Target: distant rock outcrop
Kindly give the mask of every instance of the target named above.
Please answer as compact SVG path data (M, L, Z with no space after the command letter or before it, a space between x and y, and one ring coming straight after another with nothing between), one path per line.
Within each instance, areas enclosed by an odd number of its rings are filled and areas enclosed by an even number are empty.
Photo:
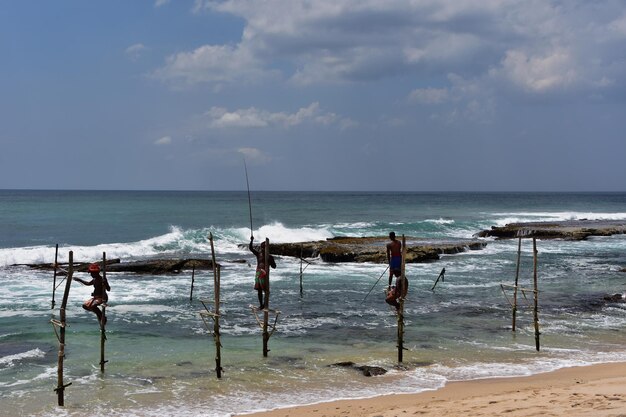
M190 270L195 268L197 270L209 270L213 268L211 260L197 259L154 259L138 261L122 262L119 259L107 260L106 272L129 272L141 274L155 274L178 273L184 270ZM18 266L27 266L35 269L48 270L54 270L54 265L50 263L37 264L15 265ZM74 271L79 272L86 272L90 263L84 262L76 262L74 265ZM63 275L68 266L65 263L60 266L60 274ZM101 265L101 261L96 263Z
M295 243L271 243L270 252L275 255L309 258L319 256L323 261L335 263L346 262L361 262L386 263L386 245L390 240L386 237L337 237L322 241ZM454 254L464 252L468 250L479 250L484 248L488 243L478 240L449 240L419 239L411 237L406 237L407 250L406 263L418 263L438 260L441 254Z
M495 237L501 239L509 239L522 237L526 238L531 237L542 239L583 240L591 236L607 236L626 233L626 221L602 220L571 220L573 221L551 222L537 222L513 223L500 227L493 226L490 230L484 230L477 234L478 237Z

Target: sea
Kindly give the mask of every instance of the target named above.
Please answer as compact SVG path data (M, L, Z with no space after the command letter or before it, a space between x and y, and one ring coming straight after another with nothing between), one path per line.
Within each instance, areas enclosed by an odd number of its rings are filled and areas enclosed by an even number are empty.
M397 315L384 301L387 276L385 263L328 263L318 258L276 257L277 268L271 272L271 310L280 311L264 358L261 327L250 306L258 303L254 286L255 258L246 247L252 233L257 243L267 238L272 243L316 241L341 236L387 236L390 231L416 239L467 242L482 230L515 222L587 219L626 220L626 193L407 193L367 192L178 191L39 191L1 190L0 201L0 416L79 416L105 413L110 416L227 416L277 408L394 393L415 393L437 389L452 381L530 375L573 366L626 361L626 304L604 300L604 296L626 292L626 235L592 237L583 241L537 240L537 263L540 351L536 350L533 317L533 241L522 240L519 273L520 303L513 333L510 287L515 283L518 241L483 238L485 248L441 256L440 260L405 265L410 288L405 303L404 360L398 362ZM199 313L206 310L200 300L214 300L214 281L211 269L158 275L110 272L105 372L100 369L100 329L94 314L80 308L92 288L73 281L68 298L64 366L64 407L57 404L59 341L50 320L58 319L65 282L57 282L56 305L52 308L54 280L52 271L32 269L28 264L53 263L58 244L58 262L67 262L71 250L76 263L118 258L123 262L160 258L211 258L209 235L213 236L215 256L221 267L220 309L222 377L217 379L215 339ZM355 368L333 365L342 362L384 368L386 374L368 377ZM444 267L445 277L432 288Z

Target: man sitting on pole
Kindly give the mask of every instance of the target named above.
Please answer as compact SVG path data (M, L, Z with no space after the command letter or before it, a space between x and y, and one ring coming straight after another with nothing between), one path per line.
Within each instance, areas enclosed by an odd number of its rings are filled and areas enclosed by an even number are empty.
M102 322L103 318L102 312L98 307L98 306L107 302L108 300L108 296L106 291L110 291L110 287L107 280L100 275L100 268L97 263L93 263L88 267L88 271L92 277L91 281L86 281L76 277L72 279L88 286L94 285L94 291L91 293L92 297L84 302L82 307L86 310L91 311L96 314L99 323L103 326L106 324L106 317L104 317L104 322Z

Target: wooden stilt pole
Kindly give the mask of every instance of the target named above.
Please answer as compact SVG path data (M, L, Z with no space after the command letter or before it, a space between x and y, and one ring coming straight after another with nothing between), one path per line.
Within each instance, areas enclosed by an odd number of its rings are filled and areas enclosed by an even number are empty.
M535 334L536 350L539 351L540 349L540 334L539 330L538 309L538 282L537 271L538 255L536 243L536 239L537 238L533 237L533 262L534 266L533 271L534 293L534 320Z
M303 249L301 245L300 256L300 276L299 274L300 281L299 279L300 285L300 298L303 298Z
M53 280L53 289L52 294L51 309L54 309L55 305L55 299L56 283L57 273L58 265L57 267L58 257L58 244L56 244L55 251L54 267Z
M516 322L517 302L518 284L521 259L521 246L522 238L519 236L518 245L517 260L515 280L513 297L512 316L512 331L515 332L516 330Z
M402 235L402 254L401 273L402 291L399 298L399 303L400 305L397 314L397 336L398 358L398 362L403 363L404 339L404 303L405 293L407 290L407 281L405 273L406 244L405 237L406 236ZM396 291L400 289L396 287Z
M192 274L191 287L189 301L192 302L193 296L194 285L195 277L195 264L192 268Z
M265 243L264 263L266 271L266 288L265 301L263 313L263 356L267 357L269 352L268 345L270 334L268 330L269 312L270 286L270 266L269 259L270 253L269 240L270 239L266 238Z
M105 353L106 331L105 327L106 325L106 302L103 302L101 312L102 310L102 314L100 324L100 368L101 372L105 372L105 365L108 361L105 358ZM102 269L103 281L102 292L101 296L104 300L106 289L105 281L107 280L106 275L106 254L107 253L103 252L102 265L103 263Z
M65 342L66 316L66 309L71 283L73 279L73 252L69 251L69 262L68 273L66 279L66 284L61 306L60 309L60 320L51 320L52 324L59 327L59 332L57 335L59 342L58 363L57 376L57 388L54 390L57 394L59 406L64 406L64 389L72 383L64 384L63 379L64 374Z
M214 326L213 330L216 347L216 356L215 360L216 364L216 370L217 378L221 378L222 374L221 359L220 321L219 323L220 313L220 298L221 272L219 267L216 262L212 232L209 236L212 256L212 263L214 279L214 297L215 305Z

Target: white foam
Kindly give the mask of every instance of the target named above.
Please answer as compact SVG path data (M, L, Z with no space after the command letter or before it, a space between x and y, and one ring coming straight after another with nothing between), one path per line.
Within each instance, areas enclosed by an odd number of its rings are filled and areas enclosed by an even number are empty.
M451 219L446 219L440 218L438 219L428 219L424 221L427 223L431 223L443 225L454 224L455 222L455 220Z
M271 242L280 243L290 243L310 241L325 240L334 236L329 229L324 227L320 228L305 227L295 228L290 228L286 227L281 223L276 222L271 224L262 226L257 230L255 239L258 243L266 238L270 238ZM249 228L245 230L249 232Z

